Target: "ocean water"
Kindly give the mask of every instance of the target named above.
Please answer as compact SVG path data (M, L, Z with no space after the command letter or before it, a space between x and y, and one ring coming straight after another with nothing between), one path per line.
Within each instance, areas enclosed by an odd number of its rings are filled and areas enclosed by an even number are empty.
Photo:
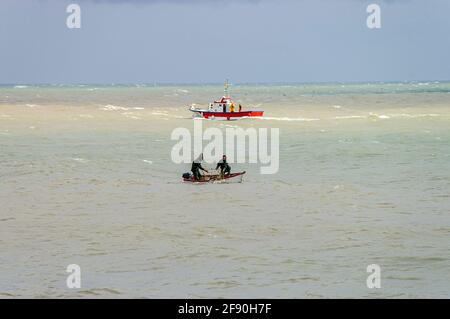
M181 182L181 174L190 170L189 164L176 164L171 161L172 131L179 126L193 130L193 120L186 106L190 104L205 105L223 94L221 85L33 86L20 85L0 87L0 298L20 297L87 298L192 298L196 297L289 298L351 297L380 298L450 297L450 83L410 83L234 85L230 88L233 98L245 107L259 107L265 110L265 118L234 121L201 121L204 127L278 128L280 132L280 160L278 174L260 175L259 164L232 164L232 171L247 170L242 184L187 185ZM82 288L68 290L66 266L78 263L82 272ZM367 289L367 268L372 263L381 267L381 289Z

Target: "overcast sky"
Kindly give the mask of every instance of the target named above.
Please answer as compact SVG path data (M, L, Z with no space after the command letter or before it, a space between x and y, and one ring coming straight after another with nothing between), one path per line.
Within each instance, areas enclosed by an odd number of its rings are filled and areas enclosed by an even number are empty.
M283 0L279 1L261 0L97 0L0 0L0 84L25 83L186 83L221 82L228 77L234 82L302 82L428 80L450 80L450 0ZM382 28L377 30L368 29L366 8L371 2L381 5ZM81 8L81 29L68 29L66 25L66 7L71 3L78 3Z

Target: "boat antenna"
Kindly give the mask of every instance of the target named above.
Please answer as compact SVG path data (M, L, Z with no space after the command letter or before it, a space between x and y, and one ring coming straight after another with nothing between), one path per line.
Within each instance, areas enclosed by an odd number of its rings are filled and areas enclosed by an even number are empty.
M228 93L228 89L229 85L228 79L227 78L224 84L224 91L225 97L229 97Z

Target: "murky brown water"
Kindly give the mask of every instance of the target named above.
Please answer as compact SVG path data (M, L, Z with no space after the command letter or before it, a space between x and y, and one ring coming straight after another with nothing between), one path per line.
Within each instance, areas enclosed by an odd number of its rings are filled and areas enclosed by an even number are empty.
M205 127L280 128L280 171L274 175L259 175L259 164L234 164L232 169L248 171L242 184L188 185L180 183L181 174L189 170L189 165L172 164L170 134L175 127L192 128L193 122L185 105L191 103L206 103L222 94L220 86L168 87L57 87L0 88L0 297L180 297L450 297L450 262L448 246L450 235L450 97L446 84L428 84L433 89L425 90L417 84L375 85L369 91L363 86L238 86L232 92L244 105L261 106L266 110L266 118L233 122L203 121ZM75 263L82 268L82 289L72 291L66 287L66 266ZM366 266L374 263L381 266L382 289L371 290L366 287Z

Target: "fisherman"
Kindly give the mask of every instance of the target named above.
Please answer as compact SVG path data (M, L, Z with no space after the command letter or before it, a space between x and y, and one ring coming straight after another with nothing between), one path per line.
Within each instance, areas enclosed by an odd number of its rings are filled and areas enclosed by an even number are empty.
M228 164L226 155L223 155L222 159L217 163L216 170L220 167L221 171L221 172L222 177L225 173L225 175L229 175L231 170L231 168Z
M200 170L203 170L204 172L208 172L208 170L204 169L201 164L203 160L203 153L202 153L193 161L192 165L191 170L193 174L194 178L194 180L200 180L202 176L200 173Z
M239 104L239 112L243 111L242 110L242 106L243 105Z

